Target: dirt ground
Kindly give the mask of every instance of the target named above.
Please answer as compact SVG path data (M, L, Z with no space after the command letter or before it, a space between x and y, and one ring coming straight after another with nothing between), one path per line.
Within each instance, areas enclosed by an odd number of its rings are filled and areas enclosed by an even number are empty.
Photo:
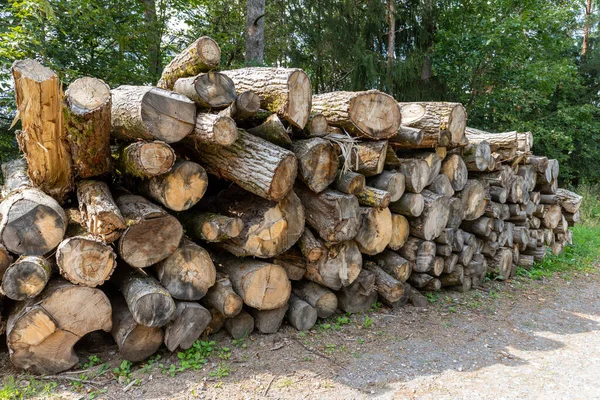
M75 373L62 374L51 398L77 399L94 397L94 390L108 389L95 398L118 399L239 399L279 398L284 399L475 399L530 398L534 399L600 398L600 273L535 280L519 279L506 283L491 283L489 291L473 291L468 293L442 292L428 309L407 308L392 310L383 307L366 315L353 315L346 320L337 316L324 322L309 333L302 334L287 326L274 335L255 335L241 343L234 343L224 334L215 335L218 345L231 348L231 357L226 361L213 356L202 370L181 372L173 377L161 372L158 365L143 373L137 365L132 368L132 384L108 379L109 373L77 388L66 378L80 376ZM96 356L113 367L120 363L113 346L109 346ZM4 350L0 362L3 374L18 373L11 368ZM176 356L163 352L160 362L165 367L178 361ZM79 349L83 361L88 353Z

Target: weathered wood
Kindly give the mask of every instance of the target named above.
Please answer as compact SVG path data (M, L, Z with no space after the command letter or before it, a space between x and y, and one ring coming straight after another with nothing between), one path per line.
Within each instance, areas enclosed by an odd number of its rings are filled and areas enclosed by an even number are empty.
M28 166L28 174L35 186L58 201L62 203L73 188L73 175L71 155L63 124L62 108L62 93L58 76L53 71L34 60L16 60L12 65L11 70L14 82L18 115L22 124L22 129L17 136L18 143L27 160Z
M187 234L194 238L203 240L209 242L219 242L238 237L244 229L244 222L241 218L228 216L206 212L199 212L195 210L191 210L181 215L183 216L180 219L186 229Z
M41 293L49 281L51 276L54 263L52 259L48 259L40 256L21 256L14 263L10 264L4 272L1 284L1 290L4 295L11 299L19 301L35 297Z
M312 113L304 130L301 134L308 137L322 137L328 134L329 125L327 119L324 114L318 113Z
M269 142L248 133L240 130L238 140L230 146L214 146L206 144L196 144L194 156L205 168L207 172L218 177L233 181L241 187L250 192L270 200L279 201L288 194L291 189L297 174L297 161L295 155L291 152L274 145Z
M239 314L231 318L225 319L224 326L233 339L236 340L242 339L247 337L253 332L254 328L254 320L252 316L243 309Z
M457 154L452 154L444 160L440 172L448 177L452 186L455 191L462 191L465 187L467 183L468 177L468 171L466 166L461 156Z
M369 271L363 269L353 283L348 286L342 288L337 292L338 302L338 306L342 311L352 313L366 312L369 311L377 299L378 294L375 288L375 274Z
M43 374L52 374L64 371L76 365L79 361L73 347L84 335L97 330L111 331L111 305L105 294L98 289L77 286L60 279L50 281L46 288L39 296L17 304L12 310L8 318L6 332L7 344L11 361L16 367Z
M411 234L425 240L432 240L441 234L442 230L446 227L449 216L449 200L447 197L425 190L421 194L424 201L424 208L422 214L418 217L412 218L408 218Z
M305 186L301 184L297 184L295 188L296 193L300 199L305 210L306 223L315 230L323 240L332 243L337 243L354 238L358 232L360 225L359 202L355 196L341 193L330 189L326 189L317 195Z
M170 171L174 164L176 158L174 150L166 143L159 141L145 142L141 141L126 145L122 145L115 149L112 154L115 161L115 166L117 170L123 174L141 178L147 178L164 174Z
M409 279L409 283L414 287L418 289L422 289L425 290L429 283L437 279L432 276L428 274L422 273L417 273L413 272L410 277ZM441 283L440 281L440 285L441 287Z
M303 70L291 68L275 68L254 67L221 72L233 80L238 93L250 90L254 91L261 99L261 107L277 114L294 126L301 129L306 125L311 112L312 94L310 79Z
M386 250L381 253L374 256L372 259L382 269L391 276L402 283L406 282L412 271L412 267L409 261L405 259L395 252L388 250Z
M453 272L445 274L440 275L439 279L441 283L442 287L451 286L461 285L463 283L465 274L463 266L457 265Z
M193 131L185 137L183 142L188 146L195 148L196 146L204 144L206 145L229 146L238 140L239 134L235 122L232 118L215 114L203 113L198 113L196 119Z
M369 186L365 186L363 190L355 194L358 200L360 205L368 207L372 207L382 209L387 208L389 205L391 200L391 196L389 192Z
M490 186L489 189L490 197L492 201L502 204L506 203L508 195L508 191L505 188L497 186Z
M354 239L362 253L372 255L380 253L387 247L391 240L392 234L392 214L388 208L379 209L370 207L360 207L361 222L359 230Z
M405 176L401 173L393 171L383 171L382 173L376 176L368 178L366 182L369 186L378 189L388 192L390 196L390 201L394 202L399 200L404 193L405 187Z
M478 180L469 179L464 188L457 196L461 199L463 208L463 219L468 221L476 219L480 217L484 214L487 201L486 198L486 193L484 185Z
M200 246L189 240L184 238L175 252L165 259L159 262L155 265L155 269L157 277L166 290L168 290L172 297L179 300L194 301L201 299L215 283L216 277L216 270L208 252Z
M287 130L279 118L277 114L271 114L266 120L259 125L249 129L246 131L252 134L270 142L278 146L289 149L292 145L292 141Z
M73 173L80 178L87 178L102 175L110 172L112 168L110 146L110 135L111 95L109 86L101 80L89 77L83 77L72 82L66 90L63 108L64 127L69 145L73 166Z
M397 170L405 176L405 189L413 193L420 193L428 184L431 170L426 160L420 159L414 159L400 158L400 165Z
M405 192L402 197L398 201L389 203L389 207L392 212L400 214L409 217L417 217L421 215L424 209L424 199L422 195L418 193Z
M0 204L0 239L6 249L15 254L36 255L43 255L54 249L62 241L67 225L67 219L65 213L56 200L34 187L26 175L27 165L24 159L18 159L2 165L5 179L5 184L3 192L4 199Z
M338 160L337 155L332 144L328 141L320 138L312 138L310 139L300 140L292 142L292 150L295 154L298 161L298 178L313 191L317 193L321 192L325 189L335 180L337 172Z
M557 204L561 206L563 210L569 213L576 213L580 208L582 203L583 197L571 191L561 188L556 189L556 194L545 194L541 195L540 201L542 204L546 204L553 205Z
M246 91L239 94L235 100L225 109L219 112L220 116L231 118L238 123L253 117L260 109L260 97L252 91Z
M434 193L444 196L448 198L454 196L454 190L448 177L443 174L439 174L432 182L430 185L424 188Z
M116 202L126 222L127 228L120 237L117 248L119 256L129 265L139 268L144 268L163 260L173 253L179 246L183 233L183 228L177 219L167 213L161 208L140 196L125 194L117 198Z
M388 141L379 140L381 141L365 142L367 141L354 143L350 158L350 166L352 170L367 177L374 176L382 173L384 169L387 152Z
M466 116L465 108L459 103L431 102L424 102L420 103L398 103L402 114L402 124L404 125L422 130L424 134L424 138L419 147L428 147L433 148L450 144L455 146L466 144L465 138ZM448 138L447 144L439 138L445 133Z
M330 125L341 127L353 136L365 137L373 139L384 139L394 136L398 131L400 127L401 114L392 97L376 90L362 92L347 92L339 91L314 95L312 99L312 111L324 114Z
M307 264L307 260L297 248L293 247L291 249L279 255L273 259L273 263L280 266L284 269L286 273L288 278L292 281L302 280L306 272Z
M224 253L213 256L218 270L227 274L231 281L232 285L236 292L243 300L246 305L261 310L272 310L283 306L288 301L291 291L291 284L284 269L278 265L251 259L238 258Z
M364 266L365 269L371 272L375 275L375 287L380 297L388 304L393 304L401 298L404 292L404 284L391 276L376 264L372 262L366 262Z
M488 170L492 157L490 146L488 142L484 140L478 143L470 143L465 147L463 149L462 154L463 160L466 166L469 171L484 171Z
M362 256L356 242L352 241L347 241L329 246L328 250L323 258L313 263L307 263L307 268L305 278L326 287L334 290L338 290L342 287L350 285L358 276L362 267Z
M165 326L164 342L167 348L172 352L178 349L186 350L192 347L194 343L200 336L207 327L212 318L211 312L196 302L176 302L176 310L172 320Z
M494 224L494 219L484 216L474 220L465 220L461 225L461 229L468 232L472 233L481 237L487 237L491 234Z
M260 332L264 334L271 334L276 333L279 329L288 310L289 306L290 305L286 304L279 308L272 310L266 310L262 311L254 309L249 307L248 311L254 319L254 324L256 329Z
M118 239L121 235L121 231L126 228L125 221L113 198L108 185L104 182L92 180L86 180L77 182L77 196L82 222L90 234L97 236L106 242L110 243Z
M488 258L488 267L491 271L497 275L497 279L504 280L510 278L512 269L512 261L513 259L511 250L507 248L499 248L494 257Z
M317 261L323 257L327 250L323 244L317 239L315 237L312 231L306 226L301 236L298 241L298 245L303 255L308 261L313 262Z
M172 89L174 84L179 78L191 76L217 68L219 66L221 55L221 51L217 43L211 38L206 36L202 36L173 58L163 70L162 74L157 86L166 89Z
M336 178L332 184L331 183L331 188L338 191L343 193L348 194L354 195L360 192L364 189L366 182L364 175L354 172L350 171L342 172L342 170L338 170L336 174Z
M555 229L558 225L562 219L562 213L560 205L555 205L539 204L536 208L533 215L541 219L543 226L550 229Z
M296 329L300 331L306 331L311 329L315 324L318 317L316 309L296 296L292 293L289 300L289 307L286 316L289 323Z
M195 76L178 78L173 85L173 91L183 95L195 102L198 107L207 109L214 108L223 108L228 106L235 101L237 96L235 86L232 80L227 76L218 72L208 72L206 73L201 73Z
M422 143L424 138L424 134L422 130L401 125L399 129L396 134L388 139L391 147L401 149L413 149L417 147Z
M392 214L392 235L388 247L395 251L401 248L405 243L408 238L410 230L408 220L403 215L397 214Z
M185 96L166 90L148 86L132 86L124 85L112 90L111 123L111 134L119 139L132 141L141 139L146 140L158 140L168 143L178 142L190 133L194 129L196 113L196 105Z
M336 295L328 289L313 282L305 281L299 281L294 284L293 291L296 296L309 304L317 310L317 314L319 318L326 318L332 315L337 310L338 302Z
M221 273L217 273L216 277L215 284L211 286L206 294L202 299L202 303L209 308L217 311L225 317L229 318L235 316L242 310L243 304L243 300L233 289L232 283L228 277Z

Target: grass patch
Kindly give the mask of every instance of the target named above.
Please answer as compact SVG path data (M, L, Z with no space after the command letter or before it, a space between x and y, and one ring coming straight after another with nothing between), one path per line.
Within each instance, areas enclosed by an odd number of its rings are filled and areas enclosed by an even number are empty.
M518 276L528 277L536 280L552 276L556 273L568 274L572 272L589 273L597 270L596 264L600 258L600 225L591 224L573 226L573 245L565 247L563 253L557 256L550 254L541 262L535 264L532 268L528 270L519 267L516 272Z
M0 400L26 399L39 396L46 397L50 395L51 393L57 386L57 382L46 382L30 377L24 377L18 381L12 376L8 376L3 381L0 390Z

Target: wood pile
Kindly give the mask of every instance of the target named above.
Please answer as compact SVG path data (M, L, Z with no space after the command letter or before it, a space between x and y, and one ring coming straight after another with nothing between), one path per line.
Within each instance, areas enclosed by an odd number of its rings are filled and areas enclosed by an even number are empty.
M235 339L253 332L275 333L284 321L303 331L339 310L352 313L367 311L378 298L392 307L424 304L421 292L448 289L463 291L482 286L486 275L508 280L517 266L530 267L550 252L558 255L573 239L568 227L578 221L581 196L557 187L558 162L531 154L532 134L513 132L493 134L466 127L465 107L456 103L401 103L378 91L324 93L312 96L310 80L302 70L291 68L251 68L216 72L221 50L211 38L199 38L167 66L157 87L123 86L111 89L99 79L85 77L72 82L64 92L55 73L32 60L16 61L12 67L22 128L17 135L24 158L4 163L0 228L1 319L13 365L40 373L57 373L78 363L72 346L87 333L100 329L111 333L123 358L140 362L164 344L170 351L189 348L201 334L226 329Z

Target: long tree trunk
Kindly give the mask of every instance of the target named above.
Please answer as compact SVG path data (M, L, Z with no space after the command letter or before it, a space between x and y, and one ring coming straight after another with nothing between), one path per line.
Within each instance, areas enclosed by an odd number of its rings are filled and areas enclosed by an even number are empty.
M247 0L246 3L247 8L246 19L246 36L245 34L246 46L245 61L247 66L260 65L264 63L264 49L265 5L265 0Z
M146 39L146 43L148 47L148 72L152 80L155 81L160 76L161 68L161 60L160 56L161 44L161 30L159 26L157 15L156 4L155 0L143 0L144 8L144 27Z
M387 93L393 95L393 85L392 70L394 62L395 56L395 38L396 34L395 29L395 0L388 0L388 23L387 46L386 75L387 79Z

